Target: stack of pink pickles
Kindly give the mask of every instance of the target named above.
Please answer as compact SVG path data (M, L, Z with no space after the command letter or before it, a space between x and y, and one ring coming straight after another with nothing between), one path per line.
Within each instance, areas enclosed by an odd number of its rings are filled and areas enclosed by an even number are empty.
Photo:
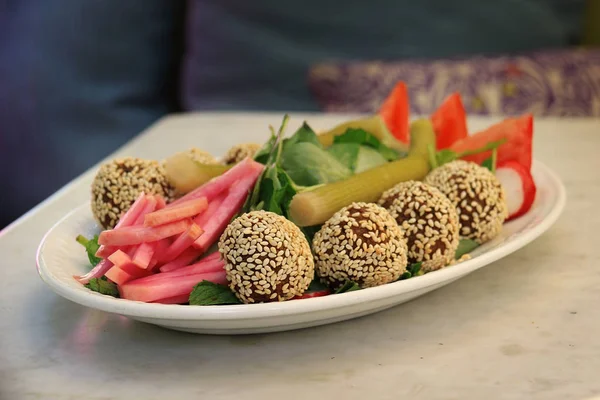
M115 228L101 232L98 239L100 247L95 255L103 260L86 275L74 277L81 283L88 283L90 279L105 276L118 285L120 296L125 299L146 302L173 304L187 303L189 295L196 284L204 280L223 285L227 282L224 265L218 253L206 254L207 250L217 241L231 219L238 213L265 166L247 158L223 174L169 204L160 196L141 194L127 211L121 217Z

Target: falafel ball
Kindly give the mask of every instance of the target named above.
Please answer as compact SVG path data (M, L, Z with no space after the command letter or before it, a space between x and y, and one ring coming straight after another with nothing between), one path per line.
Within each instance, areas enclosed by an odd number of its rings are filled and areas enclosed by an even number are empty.
M213 155L208 152L198 148L194 147L188 150L188 154L192 160L198 162L202 164L206 164L211 165L219 164L219 162Z
M421 271L427 273L445 267L453 261L459 241L459 231L460 227L456 208L449 199L436 188L419 181L406 181L398 184L384 193L378 203L389 211L402 230L407 241L408 251L408 264L422 262Z
M355 282L362 288L378 286L395 281L405 272L407 264L407 246L401 230L394 219L387 210L373 203L357 202L343 208L332 216L315 235L313 241L313 248L317 273L324 283L335 289L349 281Z
M219 240L218 248L226 264L226 273L230 288L243 303L256 303L288 300L303 294L314 277L314 262L308 242L299 228L286 218L271 212L261 211L253 211L242 215L230 223Z
M171 200L174 192L165 175L164 169L158 161L129 157L121 159L116 159L101 165L92 184L91 208L95 218L103 228L110 229L114 227L123 213L127 211L141 193L163 196L167 201Z
M460 235L482 244L496 237L502 231L502 226L508 215L505 193L501 184L490 170L475 163L462 160L456 160L435 169L429 173L425 179L425 183L435 186L454 204L457 210L461 227Z
M223 158L223 163L227 165L235 164L243 160L248 157L254 157L257 151L261 148L261 144L251 143L246 143L242 144L237 144L231 147Z

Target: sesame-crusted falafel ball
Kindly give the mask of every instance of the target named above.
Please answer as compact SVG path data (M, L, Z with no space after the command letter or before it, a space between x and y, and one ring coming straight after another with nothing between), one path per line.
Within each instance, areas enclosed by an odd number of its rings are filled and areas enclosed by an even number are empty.
M508 215L505 193L502 186L493 173L486 168L475 163L462 160L456 160L435 169L429 173L425 179L425 183L435 186L454 204L457 210L461 227L460 234L464 237L472 239L481 244L493 239L501 232L503 223Z
M287 219L272 212L260 211L253 211L242 215L230 223L221 237L218 246L221 254L226 263L226 272L230 288L243 303L250 303L284 301L303 294L314 277L314 263L309 244L300 229Z
M210 153L198 148L193 147L188 150L188 153L192 160L198 162L202 164L208 164L210 165L219 164L219 161Z
M92 184L92 195L91 206L94 217L106 230L114 227L122 214L129 208L141 193L163 196L167 201L173 197L173 190L166 177L163 168L158 161L131 158L116 159L104 164L100 167Z
M389 212L376 204L359 202L345 207L333 215L314 236L313 243L317 273L323 282L335 289L348 281L356 282L361 288L376 286L396 281L406 269L407 263L407 246L401 230Z
M228 165L235 164L243 160L248 157L254 157L257 151L261 148L261 144L251 143L246 143L242 144L237 144L231 147L223 158L223 163Z
M408 264L422 262L421 270L426 273L442 268L450 264L454 258L459 241L459 230L458 215L455 207L449 199L436 188L419 181L406 181L398 184L384 193L379 201L379 205L387 209L403 231L408 247Z

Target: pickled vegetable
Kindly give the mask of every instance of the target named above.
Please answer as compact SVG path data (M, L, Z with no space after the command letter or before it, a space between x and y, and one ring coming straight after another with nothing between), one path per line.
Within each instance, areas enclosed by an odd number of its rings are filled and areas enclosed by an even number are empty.
M435 135L431 121L422 119L411 123L411 145L408 157L379 166L355 175L347 179L330 184L320 186L314 189L299 193L294 196L290 205L290 218L300 227L318 225L324 222L340 209L353 202L376 202L383 192L400 182L411 180L422 180L430 170L428 158L428 146L435 146Z
M180 195L185 194L202 185L213 178L221 175L233 166L213 164L205 164L195 161L186 153L182 152L169 157L165 162L165 167L167 179L170 183Z

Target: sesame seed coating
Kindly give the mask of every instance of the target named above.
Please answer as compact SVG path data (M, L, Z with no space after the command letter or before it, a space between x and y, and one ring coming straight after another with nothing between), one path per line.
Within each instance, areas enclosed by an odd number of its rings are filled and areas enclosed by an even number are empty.
M408 246L408 264L422 262L421 270L425 273L445 267L453 260L459 241L459 228L458 215L456 209L449 199L435 187L416 181L406 181L398 184L384 193L378 203L389 211L402 230Z
M128 210L139 195L143 192L147 194L160 195L171 201L173 190L166 177L163 167L156 161L133 158L116 159L104 164L100 167L92 184L91 192L92 192L91 206L94 217L106 230L114 227L123 213Z
M323 283L327 284L333 288L337 288L349 280L355 282L362 288L378 286L397 280L406 269L407 263L407 246L400 228L387 210L375 204L358 202L345 207L333 215L314 236L313 247L317 272Z
M219 250L226 264L225 268L230 288L243 303L250 303L284 301L303 294L314 277L314 262L308 242L299 228L287 219L272 212L260 211L253 211L242 215L231 222L222 235L218 243Z
M246 143L242 144L237 144L231 147L223 158L223 163L229 165L237 163L243 160L248 157L254 157L257 151L261 148L261 144L251 143Z
M456 160L435 169L427 175L424 182L436 187L447 196L457 209L461 231L461 236L472 239L481 244L493 239L501 232L503 223L508 215L505 194L502 186L493 173L486 168L474 163L461 160Z
M194 147L189 149L188 152L192 160L198 162L202 164L208 164L210 165L219 164L218 160L211 154L203 150Z

